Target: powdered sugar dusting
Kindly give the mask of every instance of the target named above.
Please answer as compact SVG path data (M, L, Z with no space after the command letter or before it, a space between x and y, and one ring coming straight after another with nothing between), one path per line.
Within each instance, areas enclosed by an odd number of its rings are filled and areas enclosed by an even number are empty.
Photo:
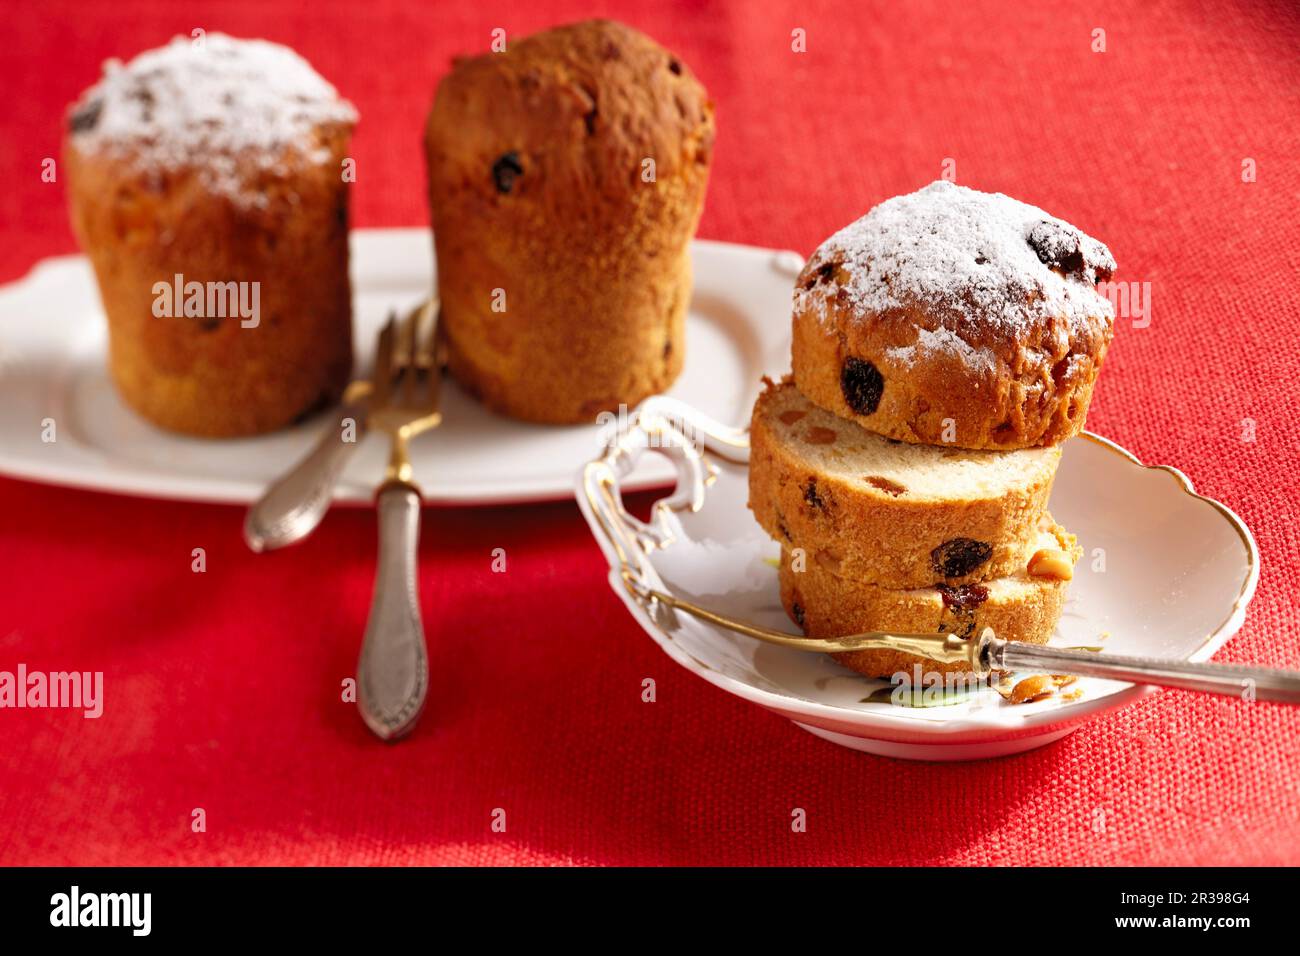
M1116 266L1106 246L1039 209L1001 194L983 193L940 180L912 194L890 199L828 239L813 255L805 275L818 273L824 281L798 286L795 306L827 318L825 281L834 281L844 290L853 311L863 315L918 304L939 315L952 332L959 332L964 325L991 321L1021 332L1037 319L1062 316L1081 325L1094 317L1113 318L1114 308L1095 288L1096 281L1108 278ZM971 348L957 334L919 339L915 348Z
M995 357L986 350L974 348L949 328L939 327L934 330L919 328L917 341L912 345L884 350L886 357L898 364L909 368L935 354L950 354L958 357L971 369L992 371L995 367Z
M215 32L196 42L180 36L164 47L142 53L125 65L115 60L106 62L104 79L86 92L70 113L70 129L79 150L128 156L142 168L164 171L194 166L213 189L239 196L244 190L239 178L239 162L264 169L275 165L288 148L308 162L319 164L331 158L317 144L312 131L322 124L352 125L357 112L301 56L286 47L261 40L240 40Z

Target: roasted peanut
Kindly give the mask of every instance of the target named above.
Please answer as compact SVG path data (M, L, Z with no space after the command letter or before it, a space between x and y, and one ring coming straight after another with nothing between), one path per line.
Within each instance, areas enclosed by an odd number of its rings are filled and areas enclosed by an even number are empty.
M1012 704L1030 703L1050 697L1055 693L1056 685L1051 675L1034 675L1018 682L1011 691L1009 699Z
M1073 562L1070 555L1063 551L1056 549L1047 548L1038 550L1030 559L1027 570L1031 576L1064 580L1071 580L1073 576Z

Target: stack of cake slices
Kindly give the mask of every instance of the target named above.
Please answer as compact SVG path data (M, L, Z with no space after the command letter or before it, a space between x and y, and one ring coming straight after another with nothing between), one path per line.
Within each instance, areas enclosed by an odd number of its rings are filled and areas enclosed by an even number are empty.
M780 592L789 617L810 637L832 637L874 630L978 635L987 626L1004 639L1044 643L1056 627L1080 551L1074 536L1055 523L1047 507L1064 440L1079 431L1113 329L1113 309L1096 288L1115 268L1106 247L1033 206L941 182L882 204L819 247L800 277L795 293L793 376L767 384L754 409L751 428L750 507L761 526L781 545ZM865 650L835 656L841 663L872 677L890 677L922 663L927 671L961 671L963 664L939 665L898 651Z

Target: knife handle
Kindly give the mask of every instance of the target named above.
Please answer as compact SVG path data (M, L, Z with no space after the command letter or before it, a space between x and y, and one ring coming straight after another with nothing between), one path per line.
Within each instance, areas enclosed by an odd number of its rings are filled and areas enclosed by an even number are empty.
M1256 667L1192 662L1143 657L1132 657L1063 649L1010 641L996 641L991 646L988 661L995 669L1014 671L1036 671L1042 673L1060 673L1148 684L1251 699L1300 704L1300 673Z
M372 604L357 669L358 707L367 725L379 738L392 741L412 729L423 708L428 688L428 662L418 594L416 571L421 504L418 492L408 484L393 482L382 487L376 500L379 524L379 556Z
M244 526L245 541L254 552L273 550L299 541L314 530L330 506L338 479L366 431L366 406L360 402L342 405L332 425L323 432L313 449L285 474L271 485L249 509ZM350 420L355 430L351 441L344 440L344 430Z

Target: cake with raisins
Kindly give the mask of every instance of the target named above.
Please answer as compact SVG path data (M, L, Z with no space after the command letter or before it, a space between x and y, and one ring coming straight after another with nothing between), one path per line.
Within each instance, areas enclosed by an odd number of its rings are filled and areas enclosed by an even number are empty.
M506 50L457 61L438 87L425 134L441 308L451 372L466 389L499 413L534 422L580 423L667 389L683 368L685 319L691 288L689 245L702 211L714 136L713 108L703 87L680 59L641 33L619 23L594 19L507 42Z
M822 244L809 260L795 286L792 361L795 384L811 401L876 433L905 442L1003 450L1059 444L1082 429L1095 382L1112 337L1114 307L1096 286L1109 280L1116 265L1108 247L1065 222L1018 200L937 181L917 192L887 200Z
M811 638L870 632L977 634L987 627L1004 639L1045 643L1056 626L1081 549L1046 511L1064 441L1082 429L1092 392L1113 333L1114 309L1102 288L1116 268L1108 248L1071 225L1001 194L985 194L940 181L911 194L888 200L823 243L804 267L795 288L791 378L768 384L755 405L750 433L749 504L759 523L781 545L780 592L788 616ZM900 652L870 650L834 655L839 662L870 677L890 677L919 663L926 671L961 671L965 665L942 665Z
M213 33L143 53L128 63L108 62L103 79L83 95L70 112L64 151L74 229L94 268L108 324L110 372L118 393L132 409L163 428L200 436L248 435L280 428L340 395L352 367L351 305L348 272L348 189L341 169L357 114L307 62L285 46Z
M952 633L964 637L976 637L988 626L1002 639L1042 644L1049 640L1064 606L1070 574L1081 553L1074 537L1052 521L1049 514L1030 541L1031 556L1024 565L1003 576L984 581L957 585L942 584L910 590L891 590L845 578L812 562L804 569L795 564L789 548L783 548L779 573L781 600L787 612L809 637L825 638L875 631L902 633ZM967 672L963 663L943 664L900 651L870 649L831 655L837 662L869 677L889 678L898 673L912 674L913 665L920 665L925 672ZM1035 557L1052 555L1053 561Z
M766 387L755 404L750 431L749 505L761 526L786 549L802 549L809 565L882 588L901 589L960 584L1005 576L1023 568L1047 504L1061 453L1057 446L998 452L909 444L884 438L812 404L788 379Z

